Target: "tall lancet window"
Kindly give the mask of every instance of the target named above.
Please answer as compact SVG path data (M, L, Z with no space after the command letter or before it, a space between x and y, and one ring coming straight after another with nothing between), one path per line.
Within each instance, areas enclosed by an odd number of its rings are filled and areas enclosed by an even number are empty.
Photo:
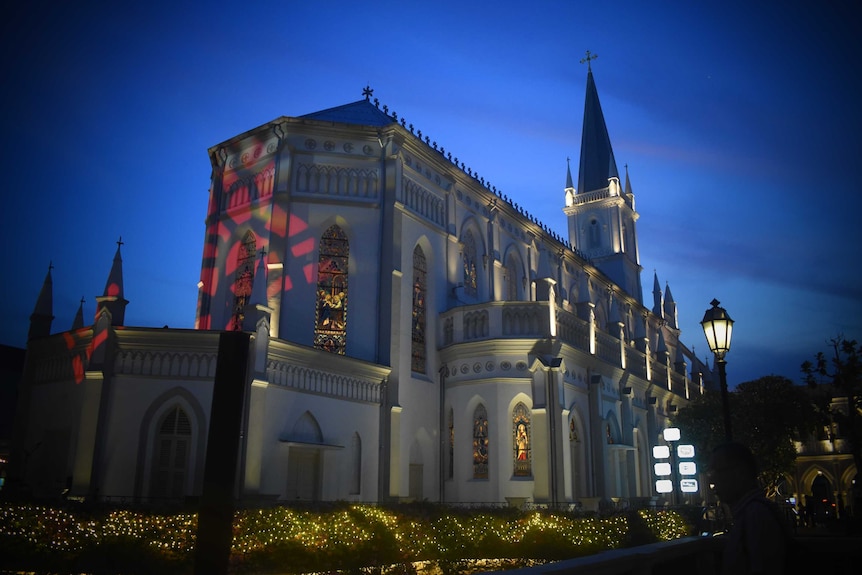
M467 230L464 235L462 243L463 275L463 281L465 290L465 294L472 296L477 295L477 279L476 256L476 244L471 230Z
M519 278L517 262L513 254L510 254L506 260L505 273L505 285L506 289L505 298L508 301L518 301L518 284Z
M233 288L234 296L234 305L230 330L241 330L244 317L244 308L248 303L252 292L255 257L256 253L256 239L253 232L247 231L237 251L235 276Z
M346 347L346 327L348 295L348 268L349 246L346 235L338 225L333 225L325 231L321 238L319 252L316 317L314 347L338 354L344 355Z
M473 436L473 479L488 479L489 450L489 440L487 414L486 410L481 403L474 411Z
M152 497L176 499L184 497L186 493L186 481L188 472L191 437L191 423L185 411L177 405L163 417L159 424L155 447L155 458L153 464L152 486L150 492Z
M413 273L412 318L412 372L426 373L426 315L427 265L425 256L421 247L417 245L413 253Z
M514 476L528 477L531 476L531 434L530 413L525 404L518 402L513 411L513 429L514 465Z

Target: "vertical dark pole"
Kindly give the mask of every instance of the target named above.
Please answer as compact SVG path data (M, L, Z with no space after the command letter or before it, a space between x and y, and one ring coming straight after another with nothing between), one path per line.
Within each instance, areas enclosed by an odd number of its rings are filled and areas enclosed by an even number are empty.
M676 442L669 442L670 452L671 473L672 483L672 502L673 506L678 506L677 490L679 479L677 471L678 466L675 455L676 455Z
M730 415L729 398L726 376L726 361L722 358L716 357L716 362L718 365L721 390L724 424L726 439L727 442L731 442L732 438L731 419Z
M220 337L207 444L203 490L199 510L194 569L195 575L227 575L232 539L232 526L234 510L234 492L240 437L245 384L249 351L250 334L243 332L223 332Z

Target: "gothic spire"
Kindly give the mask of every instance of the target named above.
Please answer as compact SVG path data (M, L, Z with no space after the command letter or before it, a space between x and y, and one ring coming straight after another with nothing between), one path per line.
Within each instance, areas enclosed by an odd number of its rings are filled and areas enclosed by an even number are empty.
M566 188L567 190L572 189L574 189L573 179L571 173L570 162L570 158L567 157L567 167Z
M591 68L588 68L585 108L582 132L581 151L577 191L581 194L608 187L610 178L620 179L618 172L609 136L599 100ZM587 57L591 60L590 55L588 51Z
M54 318L53 313L53 283L51 271L54 265L50 264L46 275L35 306L30 318L30 325L28 335L28 340L38 337L42 337L50 335L52 322Z

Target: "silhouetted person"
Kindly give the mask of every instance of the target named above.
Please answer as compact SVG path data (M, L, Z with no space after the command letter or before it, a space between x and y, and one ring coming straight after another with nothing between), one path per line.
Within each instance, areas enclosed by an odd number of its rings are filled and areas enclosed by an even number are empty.
M709 472L720 501L730 506L733 520L726 542L721 573L737 575L756 574L783 574L785 570L785 557L789 541L789 535L779 510L765 498L757 480L757 465L751 451L741 443L727 443L716 448L712 454Z

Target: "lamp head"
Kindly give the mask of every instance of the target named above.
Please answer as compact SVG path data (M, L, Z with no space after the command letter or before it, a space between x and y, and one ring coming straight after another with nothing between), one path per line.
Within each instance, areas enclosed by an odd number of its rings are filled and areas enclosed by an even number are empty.
M719 307L720 302L714 298L711 303L712 307L706 311L701 324L710 349L718 359L722 360L730 348L732 329L734 322L729 316L724 308Z

